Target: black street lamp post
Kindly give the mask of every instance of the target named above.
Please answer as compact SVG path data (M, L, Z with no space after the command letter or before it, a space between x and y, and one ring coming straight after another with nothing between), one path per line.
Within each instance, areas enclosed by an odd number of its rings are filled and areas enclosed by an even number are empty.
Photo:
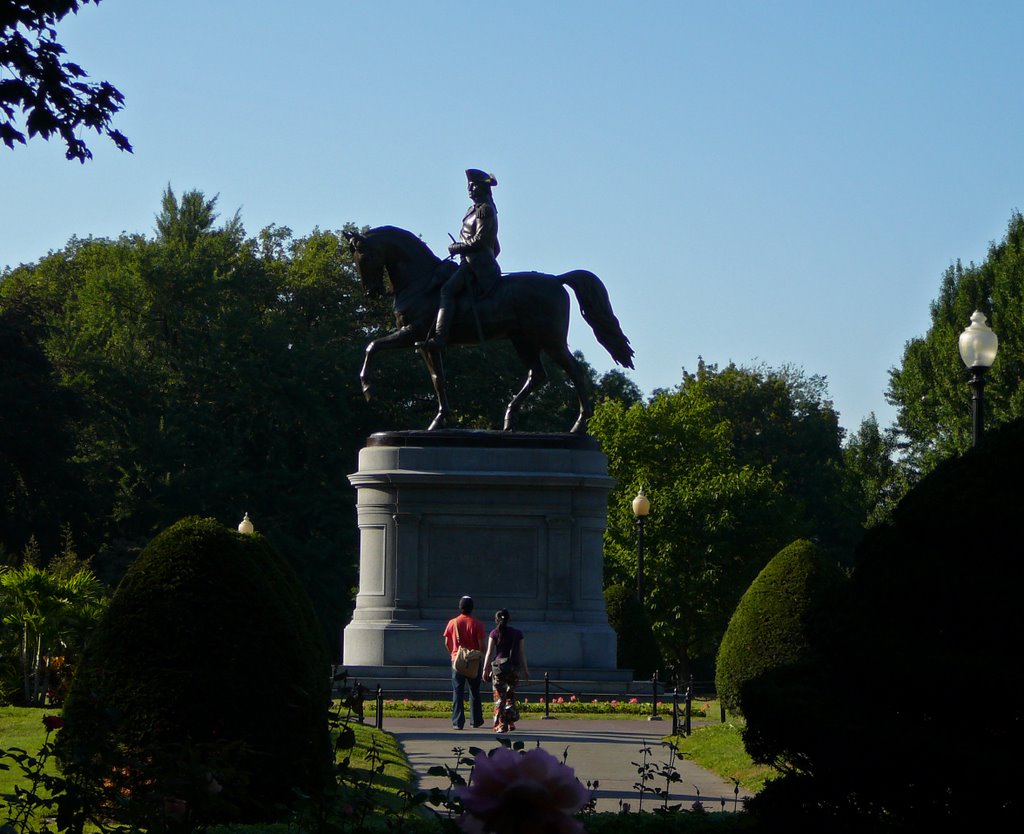
M970 383L972 390L972 443L976 447L981 440L984 428L984 396L985 374L994 362L998 347L998 338L987 324L985 315L978 310L971 315L971 323L959 336L959 352L964 363L971 373Z
M644 600L644 528L647 516L650 510L650 502L641 488L632 502L632 507L637 523L637 600L642 604Z

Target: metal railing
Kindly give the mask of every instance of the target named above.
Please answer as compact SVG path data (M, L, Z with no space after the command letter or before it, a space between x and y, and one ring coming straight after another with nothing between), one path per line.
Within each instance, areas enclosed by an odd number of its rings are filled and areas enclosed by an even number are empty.
M650 704L650 713L646 720L657 721L663 720L663 713L667 712L671 720L671 734L689 736L692 732L695 714L694 703L699 700L708 704L716 695L712 681L694 681L692 676L681 692L678 685L669 691L669 682L659 681L659 672L651 676L649 693L638 693L631 696L629 692L613 694L606 692L588 692L560 684L545 673L542 681L543 721L558 717L552 714L552 703L568 694L570 702L584 703L592 696L598 696L603 700L614 702L619 699L633 703ZM337 672L340 667L333 667L333 682L343 682L348 705L355 718L361 723L365 720L364 704L372 690L356 679L349 684L346 671ZM374 726L383 730L383 715L385 707L385 693L381 684L377 683L373 691L374 713ZM518 694L521 700L526 700L535 690L537 683L530 683L519 686ZM424 700L437 700L444 692L434 690L423 690ZM720 722L725 723L726 715L724 706L720 706ZM706 706L696 716L707 719L708 711Z

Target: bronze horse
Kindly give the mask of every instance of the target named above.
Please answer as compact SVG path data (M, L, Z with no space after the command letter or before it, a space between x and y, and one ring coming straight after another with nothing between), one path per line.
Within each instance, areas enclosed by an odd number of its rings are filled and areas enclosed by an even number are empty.
M570 431L583 433L593 412L580 366L568 347L569 301L565 286L572 287L584 318L617 364L633 369L633 351L614 314L605 287L595 275L582 269L555 276L532 272L506 274L486 297L475 300L473 286L460 298L450 338L450 344L472 344L494 339L508 339L529 371L524 384L507 406L503 429L512 431L522 402L547 380L540 356L544 352L565 370L572 382L579 402L579 416ZM426 340L437 314L440 287L457 266L450 260L437 258L419 238L406 230L384 225L365 232L345 232L366 292L379 295L385 293L384 272L386 268L393 288L396 330L368 344L360 376L363 393L369 401L371 392L369 377L372 358L377 351L411 347ZM444 428L451 416L440 349L422 345L418 346L431 376L440 409L428 430Z

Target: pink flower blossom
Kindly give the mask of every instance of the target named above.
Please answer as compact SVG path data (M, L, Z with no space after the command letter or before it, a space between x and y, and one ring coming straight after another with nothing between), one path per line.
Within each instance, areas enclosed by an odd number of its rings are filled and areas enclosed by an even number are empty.
M565 702L564 697L559 697L553 702L561 704Z
M611 706L613 707L617 707L619 706L619 702L618 701L614 699L610 701Z
M598 703L598 699L596 698L595 697L592 701L593 704L597 704Z
M573 770L542 749L534 748L523 754L500 746L489 754L478 753L475 759L471 785L455 789L466 811L459 823L464 832L487 832L495 834L531 834L538 831L547 834L585 834L582 824L572 816L590 800L587 790L576 778Z
M639 703L638 698L634 697L631 697L629 701L630 704L637 704Z
M577 702L577 698L575 695L571 695L569 700L570 700L571 703L573 703Z

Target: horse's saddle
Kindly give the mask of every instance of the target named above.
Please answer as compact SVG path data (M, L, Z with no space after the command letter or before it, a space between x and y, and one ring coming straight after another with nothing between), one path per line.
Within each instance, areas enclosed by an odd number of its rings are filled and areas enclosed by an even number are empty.
M460 319L464 317L474 318L474 309L475 315L481 323L494 324L514 316L511 299L508 292L509 286L506 281L499 279L493 283L492 287L485 293L476 293L474 287L456 297L456 316Z
M478 320L486 331L496 324L514 318L515 314L508 291L508 283L504 278L487 276L482 279L478 276L474 276L467 289L456 297L456 308L454 312L457 320L469 320L471 332L476 330ZM437 291L454 272L456 265L450 261L444 261L437 270L431 285L432 290Z

